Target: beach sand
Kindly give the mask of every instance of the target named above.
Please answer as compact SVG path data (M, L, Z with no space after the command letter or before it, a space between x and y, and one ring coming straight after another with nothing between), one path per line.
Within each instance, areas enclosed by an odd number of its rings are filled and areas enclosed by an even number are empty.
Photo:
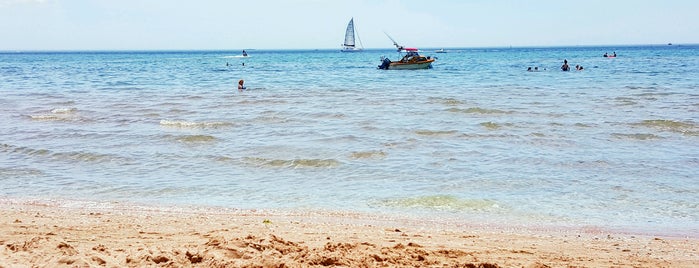
M699 267L699 239L690 237L663 237L624 233L612 233L594 227L561 229L492 227L464 224L460 225L424 220L387 218L379 216L330 212L276 212L206 208L166 207L151 207L114 203L106 205L102 204L0 200L0 267L256 267L552 267Z

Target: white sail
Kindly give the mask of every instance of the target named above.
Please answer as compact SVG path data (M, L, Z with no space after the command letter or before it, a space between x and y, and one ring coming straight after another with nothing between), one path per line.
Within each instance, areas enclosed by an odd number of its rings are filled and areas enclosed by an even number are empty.
M346 29L345 40L343 45L346 47L355 47L355 38L353 18L349 21L349 22Z
M353 18L349 21L349 22L346 29L345 38L343 45L343 47L341 51L346 52L355 52L362 51L362 47L356 47L355 39L355 35L356 31L355 30ZM361 41L357 33L356 37L359 41L360 45L361 46Z

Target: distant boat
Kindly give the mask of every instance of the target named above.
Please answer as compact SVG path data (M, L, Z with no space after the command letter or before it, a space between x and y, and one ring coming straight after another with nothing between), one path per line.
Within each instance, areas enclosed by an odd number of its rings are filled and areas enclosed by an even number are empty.
M425 69L432 68L432 63L436 60L428 56L426 57L418 53L419 50L416 48L406 48L400 45L387 34L386 34L393 42L402 58L398 61L391 61L390 59L382 57L382 63L378 67L379 69L390 70L406 70Z
M358 34L356 34L357 40L359 41L360 47L356 47L355 42L355 29L353 19L352 17L347 26L343 46L341 51L344 52L359 52L363 51L363 46L360 39Z
M668 43L669 46L673 45L671 44L673 43Z
M436 50L435 53L446 53L448 52L443 49L438 49L440 50Z

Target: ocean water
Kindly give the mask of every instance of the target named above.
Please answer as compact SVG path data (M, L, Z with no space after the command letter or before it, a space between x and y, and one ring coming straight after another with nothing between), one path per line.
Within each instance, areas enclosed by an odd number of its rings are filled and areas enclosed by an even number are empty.
M324 210L383 214L461 222L541 226L591 226L664 234L699 236L699 46L660 46L447 49L448 53L434 54L430 48L422 53L438 58L432 69L409 71L376 70L382 56L398 59L394 50L373 50L349 54L333 50L248 50L249 58L237 57L241 51L125 52L3 52L0 60L0 199L146 203L150 204L281 210ZM584 71L560 72L563 59L584 66ZM248 90L239 93L235 87L239 79L245 79ZM602 54L616 51L618 58L602 58ZM539 67L539 72L526 72L527 67Z

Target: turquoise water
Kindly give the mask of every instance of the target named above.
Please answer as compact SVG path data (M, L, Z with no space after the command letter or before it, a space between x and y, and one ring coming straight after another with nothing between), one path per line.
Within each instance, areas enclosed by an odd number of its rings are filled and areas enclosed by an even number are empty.
M410 71L377 71L381 56L398 59L393 50L377 50L348 54L327 50L289 51L248 50L249 58L236 57L240 51L128 52L70 52L0 53L0 197L12 199L117 202L261 209L329 210L377 213L465 222L563 226L594 226L655 233L699 236L699 46L609 47L447 49L445 54L423 53L438 57L433 69ZM584 71L559 72L563 59L584 66ZM237 80L245 79L248 91L237 92ZM610 60L600 56L615 50L619 57ZM526 72L527 66L541 68L540 72Z

